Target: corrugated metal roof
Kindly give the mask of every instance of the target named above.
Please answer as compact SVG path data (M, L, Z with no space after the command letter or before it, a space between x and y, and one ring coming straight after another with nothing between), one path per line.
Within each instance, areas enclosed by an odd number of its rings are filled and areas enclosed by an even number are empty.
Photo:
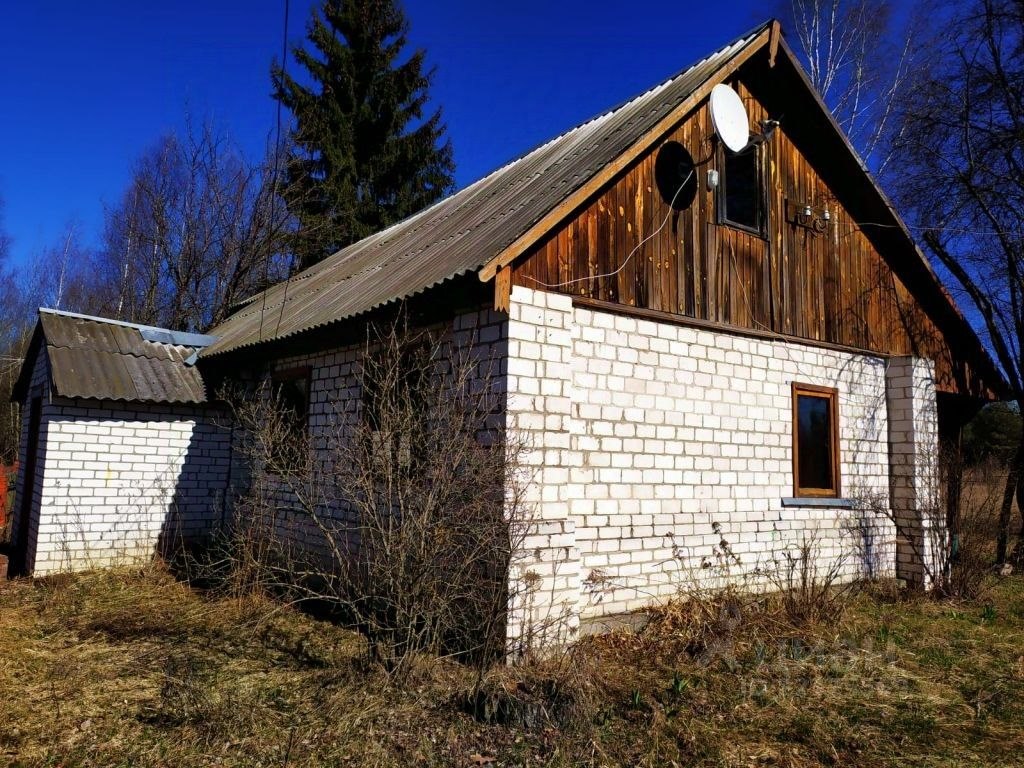
M666 82L556 138L466 188L411 217L346 248L260 295L212 331L218 339L200 353L205 357L285 337L365 312L416 293L483 266L637 141L765 29L763 25Z
M39 323L50 364L51 378L56 394L63 397L162 403L203 403L207 400L205 387L198 368L190 362L195 352L213 338L194 334L179 334L171 331L40 308ZM153 338L171 341L190 340L191 345L168 343Z

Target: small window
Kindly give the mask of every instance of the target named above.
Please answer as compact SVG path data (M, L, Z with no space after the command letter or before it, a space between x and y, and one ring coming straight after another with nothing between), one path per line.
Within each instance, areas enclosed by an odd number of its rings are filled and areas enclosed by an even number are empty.
M301 434L305 432L308 422L310 385L310 368L298 368L281 371L275 371L271 377L273 397L288 423L296 434Z
M758 145L749 145L738 153L723 147L723 157L719 200L720 222L759 234L763 233L763 218L764 196L760 166Z
M414 339L403 344L397 356L393 354L386 354L380 358L368 358L364 360L362 379L362 412L364 421L372 431L393 431L402 426L406 414L419 412L422 408L424 389L428 384L428 377L433 367L432 348L427 337Z
M793 450L794 496L838 497L840 493L837 390L800 384L793 384Z

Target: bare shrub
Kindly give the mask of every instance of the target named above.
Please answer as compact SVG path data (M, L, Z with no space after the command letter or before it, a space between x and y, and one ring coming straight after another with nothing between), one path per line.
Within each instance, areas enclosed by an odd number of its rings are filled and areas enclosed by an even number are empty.
M460 343L397 323L382 327L371 326L354 379L362 401L351 398L305 425L290 410L283 393L266 383L231 399L249 474L248 490L236 507L229 580L237 588L256 588L319 604L366 634L373 658L398 675L407 672L416 655L423 652L487 661L505 653L507 611L510 605L509 564L529 526L523 498L525 480L517 470L525 445L504 431L504 388L497 360L485 358L471 340Z
M885 494L853 494L862 513L887 519L895 528L897 540L921 571L923 585L936 598L973 599L983 592L992 568L1000 505L1006 470L992 460L970 468L966 467L957 446L942 446L934 456L925 458L926 463L937 465L940 471L930 478L919 478L920 486L912 507L904 503L893 506L893 500ZM951 497L948 491L951 487L957 490Z
M843 555L826 559L822 555L819 537L816 531L802 536L799 543L783 550L773 557L772 567L764 569L767 582L779 598L786 617L792 625L798 627L822 623L830 625L836 623L842 616L857 585L853 582L843 582L845 559Z
M736 665L741 649L755 642L769 642L813 629L818 625L833 626L840 620L859 589L859 582L847 582L846 555L841 553L835 556L827 551L816 531L807 533L798 541L748 563L735 551L721 525L712 523L718 540L707 553L699 557L684 546L672 544L678 582L674 597L665 604L647 609L648 621L640 635L655 653L669 648L687 655L700 666L722 663L731 668Z

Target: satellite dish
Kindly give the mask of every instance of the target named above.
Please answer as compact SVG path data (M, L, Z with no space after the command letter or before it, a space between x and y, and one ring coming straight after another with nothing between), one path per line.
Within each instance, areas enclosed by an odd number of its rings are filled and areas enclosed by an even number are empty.
M712 90L710 97L710 109L712 121L715 131L727 148L737 153L746 147L749 139L749 119L744 106L738 94L729 87L723 84L717 84Z

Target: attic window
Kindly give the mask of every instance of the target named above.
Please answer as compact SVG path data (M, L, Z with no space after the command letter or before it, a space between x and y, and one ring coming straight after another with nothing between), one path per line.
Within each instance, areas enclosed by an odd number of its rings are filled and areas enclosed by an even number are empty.
M719 219L721 223L762 235L764 227L764 192L760 167L760 145L749 145L738 153L723 147L723 156L719 200Z

